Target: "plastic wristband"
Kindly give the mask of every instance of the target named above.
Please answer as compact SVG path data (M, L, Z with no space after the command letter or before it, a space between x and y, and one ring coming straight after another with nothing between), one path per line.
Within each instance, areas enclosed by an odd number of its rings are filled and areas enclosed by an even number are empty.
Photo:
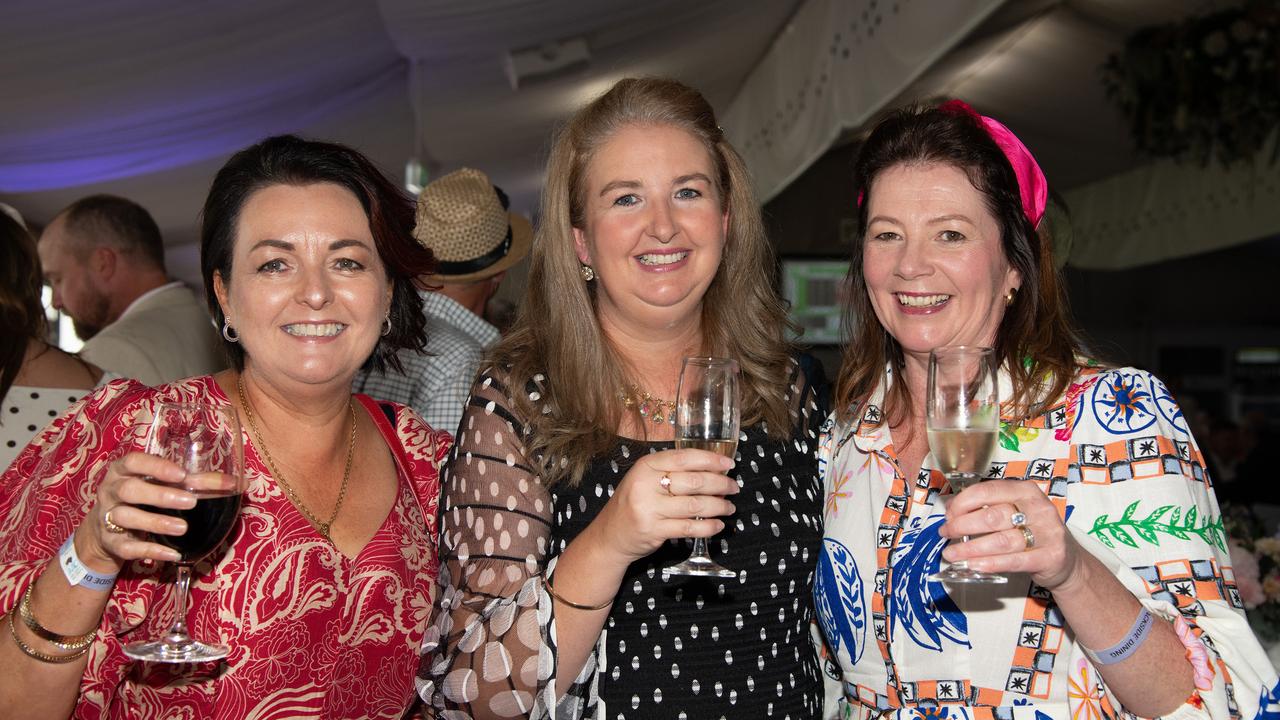
M61 547L59 553L59 563L65 577L72 586L79 586L102 592L110 591L114 584L117 574L115 573L108 575L95 572L86 566L77 555L72 535L68 537Z
M1144 607L1134 622L1127 635L1114 645L1102 650L1094 651L1081 646L1087 656L1092 660L1095 665L1108 665L1117 663L1127 659L1143 644L1149 635L1155 617Z

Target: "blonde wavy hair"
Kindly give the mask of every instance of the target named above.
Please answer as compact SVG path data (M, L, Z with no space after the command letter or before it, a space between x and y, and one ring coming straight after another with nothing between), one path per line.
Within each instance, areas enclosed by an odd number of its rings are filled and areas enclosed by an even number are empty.
M578 484L592 459L609 452L625 413L632 413L637 427L645 427L636 409L626 409L620 399L629 387L643 385L602 331L596 316L594 286L582 282L572 229L584 227L587 168L596 151L622 128L633 126L671 126L686 131L704 145L716 168L715 185L729 219L722 262L702 301L703 352L739 360L742 376L743 425L765 421L771 437L785 437L792 430L786 390L792 348L784 336L788 323L784 305L773 289L770 273L775 264L746 164L725 138L708 103L697 90L673 80L653 78L621 80L606 93L577 112L557 133L549 158L541 208L541 220L531 251L528 289L513 328L493 353L494 366L509 378L511 398L527 424L526 451L547 483ZM532 382L542 397L533 402L523 388Z

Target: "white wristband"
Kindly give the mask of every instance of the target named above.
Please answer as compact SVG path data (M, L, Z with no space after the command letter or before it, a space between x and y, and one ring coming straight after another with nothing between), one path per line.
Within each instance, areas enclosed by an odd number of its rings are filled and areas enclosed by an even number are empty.
M86 566L80 559L77 554L74 543L74 535L68 537L61 547L59 553L59 563L65 577L72 586L78 585L97 591L105 592L111 590L117 577L116 573L108 575L95 572Z

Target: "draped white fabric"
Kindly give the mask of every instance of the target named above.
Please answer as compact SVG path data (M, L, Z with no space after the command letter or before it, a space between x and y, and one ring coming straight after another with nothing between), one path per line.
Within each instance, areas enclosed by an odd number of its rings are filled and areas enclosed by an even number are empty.
M1177 163L1167 160L1157 161L1074 190L1064 195L1071 209L1074 241L1068 262L1075 267L1100 270L1118 270L1223 249L1280 233L1280 162L1273 161L1277 139L1275 135L1251 162L1226 169L1216 165L1206 168L1190 163Z
M0 192L29 192L139 175L222 155L270 134L306 128L331 113L357 103L404 74L404 61L388 41L376 5L335 0L226 0L216 3L177 3L148 0L114 0L108 3L21 0L7 3L0 29L0 86L5 88L4 113L0 125Z
M748 79L722 119L722 124L751 167L762 200L769 200L829 148L842 131L862 125L958 43L1006 0L808 0Z

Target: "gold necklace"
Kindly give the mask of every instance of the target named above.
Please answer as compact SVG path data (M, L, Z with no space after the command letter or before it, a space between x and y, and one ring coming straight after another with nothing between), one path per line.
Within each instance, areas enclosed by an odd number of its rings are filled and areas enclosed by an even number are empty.
M352 464L356 439L356 417L352 401L348 398L348 406L352 423L352 428L343 476L338 497L329 519L322 523L303 502L278 469L258 430L252 410L245 393L241 374L237 378L237 388L250 428L268 466L277 483L283 488L291 501L316 528L321 535L332 544L330 529L337 516L345 498Z
M627 409L636 408L642 417L648 417L655 425L667 424L674 425L676 421L675 402L658 398L633 386L628 394L624 394L619 397Z

